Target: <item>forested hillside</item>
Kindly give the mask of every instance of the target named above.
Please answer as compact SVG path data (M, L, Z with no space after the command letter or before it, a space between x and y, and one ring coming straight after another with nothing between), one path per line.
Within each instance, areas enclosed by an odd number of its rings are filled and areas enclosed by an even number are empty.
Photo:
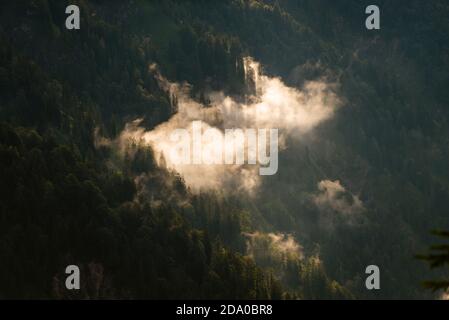
M284 299L435 298L420 283L434 276L447 276L444 270L432 273L425 264L414 258L434 241L429 230L449 228L447 205L449 198L449 72L449 5L444 1L376 1L381 10L382 29L369 31L365 27L367 1L284 0L176 1L25 0L0 3L0 298L170 298ZM315 94L314 87L327 86L318 103L334 96L338 109L311 130L289 132L279 156L278 174L266 177L249 194L237 187L195 189L183 174L167 165L155 149L139 140L123 140L137 118L142 131L152 133L175 117L181 104L194 101L207 110L213 110L216 93L247 105L257 86L248 77L247 56L259 62L267 79L279 79L292 92ZM81 266L83 289L74 293L64 289L65 267L70 264ZM65 29L65 7L76 3L81 9L81 30ZM365 266L378 265L381 271L381 290L368 291L365 286ZM163 86L168 83L174 88L188 88L187 98Z

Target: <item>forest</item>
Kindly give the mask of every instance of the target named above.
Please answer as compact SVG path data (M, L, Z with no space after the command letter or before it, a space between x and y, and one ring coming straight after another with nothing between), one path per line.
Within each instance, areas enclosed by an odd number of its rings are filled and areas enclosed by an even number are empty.
M0 299L441 299L449 286L447 231L449 227L449 25L449 4L443 0L377 1L381 14L381 30L365 29L365 8L372 3L364 0L230 0L226 1L136 0L25 0L0 2ZM249 123L278 125L282 137L277 174L260 178L247 165L221 172L203 167L193 170L172 166L164 156L165 127L189 124L198 113L215 128L235 124L234 119L215 119L224 106L230 105L234 113L260 106L260 101L303 112L308 121L269 117ZM66 290L64 269L68 264L81 267L81 290ZM66 30L66 6L74 4L80 7L81 23L80 30ZM367 290L365 270L368 265L380 266L381 290ZM282 93L269 100L272 87ZM298 115L281 108L281 116ZM284 107L280 97L291 100Z

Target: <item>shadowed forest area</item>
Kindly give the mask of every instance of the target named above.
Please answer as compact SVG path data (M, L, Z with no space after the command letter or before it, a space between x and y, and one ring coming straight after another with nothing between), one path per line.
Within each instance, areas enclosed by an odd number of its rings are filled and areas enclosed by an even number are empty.
M101 299L108 298L197 299L440 299L449 281L447 246L432 234L431 230L449 230L449 2L442 0L376 1L381 11L381 30L366 30L365 25L367 1L296 0L164 1L136 0L111 1L91 0L25 0L0 2L0 298ZM257 106L259 79L287 94L273 96L273 105L289 97L305 100L296 106L314 121L297 126L280 120L283 145L279 152L279 168L277 174L259 178L248 192L233 175L223 177L202 169L193 176L203 177L201 188L194 187L198 181L169 165L156 147L133 138L142 133L158 134L162 124L171 124L185 105L200 105L204 112L213 112L230 99L240 106ZM65 267L72 264L80 266L82 277L79 292L65 289ZM65 29L66 7L71 4L79 5L82 25L78 31ZM366 290L367 265L378 265L381 273L381 290ZM263 76L248 73L247 56L258 62ZM140 130L130 131L137 118ZM427 253L432 245L440 254Z

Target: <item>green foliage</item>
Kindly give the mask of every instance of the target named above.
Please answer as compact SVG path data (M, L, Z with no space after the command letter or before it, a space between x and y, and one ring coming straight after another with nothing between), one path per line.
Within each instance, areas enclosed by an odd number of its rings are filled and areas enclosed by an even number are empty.
M434 245L430 247L431 254L423 255L418 255L417 257L422 260L427 261L431 268L436 268L443 267L449 264L449 244L440 244L438 245ZM449 289L449 280L439 280L437 281L427 281L423 283L425 287L432 290L432 291L445 290ZM449 231L434 231L433 234L443 239L447 240L449 237Z
M275 298L278 284L249 260L224 248L218 241L212 243L207 233L191 228L181 214L165 200L165 205L155 208L149 201L141 203L133 201L136 191L135 184L118 171L109 169L100 162L82 160L71 147L57 143L52 136L41 136L34 130L21 128L15 129L5 124L0 125L0 141L1 177L0 238L1 280L0 296L11 298L60 298L69 297L63 286L63 271L66 265L72 263L79 264L87 275L83 281L83 290L72 298L116 298L120 297L147 298L190 298L209 297L234 299ZM152 180L153 187L163 186L167 179ZM125 164L123 171L130 171L129 164Z
M82 9L82 26L80 32L68 32L64 27L66 1L3 1L0 5L0 154L0 297L67 297L63 285L63 266L76 262L88 274L86 288L78 297L213 298L348 298L429 297L417 287L426 270L411 257L432 241L426 233L432 228L448 229L447 204L449 197L448 136L448 25L449 7L445 1L382 1L382 30L371 34L363 28L364 9L370 1L332 1L318 0L240 1L75 1ZM322 77L338 85L338 95L345 101L333 121L318 128L315 136L299 140L281 154L279 175L266 180L255 198L206 193L192 196L179 176L157 166L151 149L136 147L123 156L107 147L95 147L96 134L111 139L117 136L128 121L140 117L145 128L151 128L168 119L174 111L168 96L148 69L154 62L171 81L191 83L194 97L204 102L204 91L221 90L232 96L245 91L242 57L249 54L263 63L266 72L280 77L289 85L300 88L306 81ZM311 202L318 181L339 179L348 190L359 195L366 208L363 218L350 226L340 216L333 217L331 227L323 225L323 214ZM257 230L294 233L304 247L304 258L248 257L245 234ZM364 268L374 262L382 266L382 291L368 294L363 285ZM426 257L432 265L444 264L446 246L438 246L435 254ZM444 282L431 284L432 288L446 286Z

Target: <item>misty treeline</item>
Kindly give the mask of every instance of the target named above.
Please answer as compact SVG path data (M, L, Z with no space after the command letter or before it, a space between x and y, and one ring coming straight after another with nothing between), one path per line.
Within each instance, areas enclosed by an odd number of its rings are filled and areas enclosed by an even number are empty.
M149 127L165 120L173 111L168 94L162 90L148 70L149 64L155 62L168 69L167 73L176 79L188 80L199 88L229 86L229 90L243 90L242 50L238 41L233 37L202 31L194 32L191 26L180 26L175 23L159 30L166 33L174 28L173 39L162 52L145 33L134 34L133 26L119 27L127 15L142 14L153 8L144 2L135 7L99 6L95 3L80 2L83 14L83 29L78 33L69 33L60 28L66 3L59 1L26 1L2 3L0 60L1 106L1 244L0 297L9 298L180 298L280 299L300 296L300 292L287 293L272 270L262 270L247 256L243 233L245 215L237 200L225 200L219 195L207 194L191 195L179 176L155 165L155 160L151 149L135 146L121 155L106 147L96 147L94 136L99 128L102 135L113 138L120 132L128 119L143 117ZM301 280L311 295L331 297L335 287L323 273L322 268L303 264L309 275ZM70 264L80 265L82 275L82 292L70 293L65 288L65 267ZM192 45L202 47L195 54L202 54L201 66L191 64ZM169 13L170 6L159 4L156 9ZM172 56L184 52L184 63Z
M448 85L449 5L442 1L378 1L382 11L382 31L370 33L364 27L366 1L283 0L275 1L88 1L32 0L26 1L3 1L0 5L0 230L0 297L9 298L318 298L405 298L432 297L419 284L431 275L426 265L413 258L435 240L428 234L431 229L449 229L447 203L449 196ZM231 96L243 95L246 89L242 57L249 55L260 61L267 73L281 77L290 86L301 87L305 81L323 78L338 85L338 93L344 102L334 118L306 137L298 137L280 157L278 174L265 180L255 196L208 191L192 193L177 173L158 165L152 150L137 143L121 150L95 144L97 135L114 140L128 122L140 117L148 130L165 121L174 113L173 97L161 88L148 67L155 63L168 80L190 83L193 97L207 106L206 91L219 90ZM322 185L345 189L344 200L350 208L355 199L360 199L364 209L356 217L351 210L331 205L334 200ZM65 291L65 267L70 264L80 265L82 290L76 293ZM371 264L379 265L382 273L381 291L370 292L364 287L365 268ZM80 31L68 31L64 27L66 5L78 3L82 14ZM437 276L448 276L443 270Z

